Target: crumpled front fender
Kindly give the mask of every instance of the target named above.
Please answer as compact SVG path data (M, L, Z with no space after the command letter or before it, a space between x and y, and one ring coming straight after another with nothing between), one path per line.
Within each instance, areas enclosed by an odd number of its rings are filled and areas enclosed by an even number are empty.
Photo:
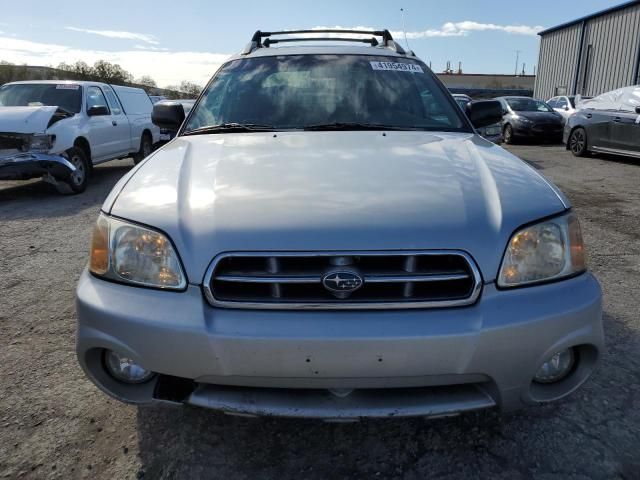
M0 156L0 180L21 180L40 177L48 174L57 180L66 180L75 171L75 167L66 159L60 155L56 155L26 152L8 155Z

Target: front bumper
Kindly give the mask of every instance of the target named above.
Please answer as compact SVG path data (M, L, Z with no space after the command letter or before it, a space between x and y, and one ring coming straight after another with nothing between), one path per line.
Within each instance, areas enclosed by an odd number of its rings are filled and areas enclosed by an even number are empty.
M563 134L563 125L559 124L555 127L544 126L544 127L533 125L526 125L517 123L513 123L513 132L515 136L522 138L548 139L555 141L559 141Z
M564 397L580 386L590 375L603 347L600 286L590 273L556 283L503 291L488 283L474 306L447 309L374 311L254 311L214 308L207 304L199 286L191 285L183 292L168 292L131 287L98 279L84 271L77 290L77 356L86 374L105 392L121 400L134 403L175 402L209 407L235 414L259 414L344 419L372 416L446 415L496 405L507 410ZM102 349L114 349L160 374L144 385L124 385L107 375L101 359ZM531 383L540 364L558 350L577 346L579 362L572 374L561 382L545 386Z
M60 155L56 155L25 152L27 153L16 153L0 156L0 180L23 180L40 177L48 174L57 180L66 180L75 171L75 167L70 162Z

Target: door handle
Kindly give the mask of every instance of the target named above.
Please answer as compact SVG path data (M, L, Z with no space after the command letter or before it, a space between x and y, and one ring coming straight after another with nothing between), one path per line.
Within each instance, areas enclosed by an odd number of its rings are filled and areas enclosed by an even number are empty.
M592 114L586 114L586 118L592 118Z
M112 119L112 124L113 126L117 126L117 121L113 120Z
M615 117L613 120L613 122L617 123L621 122L621 118L619 117Z

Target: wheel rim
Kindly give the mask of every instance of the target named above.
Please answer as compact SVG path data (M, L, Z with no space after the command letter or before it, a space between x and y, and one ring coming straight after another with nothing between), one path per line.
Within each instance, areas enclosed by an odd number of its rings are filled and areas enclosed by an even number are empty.
M75 155L71 157L70 162L75 167L75 171L71 174L71 178L72 182L76 185L81 185L84 181L86 175L85 164L80 156Z
M511 131L511 127L507 126L504 133L506 143L511 141L512 132Z
M585 144L585 140L583 132L581 130L577 130L572 133L570 144L571 151L574 153L580 153L583 151Z

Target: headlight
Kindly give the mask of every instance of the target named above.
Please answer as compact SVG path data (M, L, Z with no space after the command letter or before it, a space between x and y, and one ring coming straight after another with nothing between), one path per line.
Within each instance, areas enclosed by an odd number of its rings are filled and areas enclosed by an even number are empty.
M519 116L515 118L517 121L523 124L529 125L534 123L534 122L526 118Z
M565 215L524 228L513 235L510 240L503 260L498 279L498 286L503 287L511 287L551 280L573 275L586 270L584 247L579 223L574 213Z
M52 135L40 134L35 134L31 136L29 147L29 151L39 153L46 153L52 148L54 139Z
M100 214L93 233L89 268L92 273L98 276L122 282L157 288L179 290L186 288L186 279L183 273L179 259L170 241L165 235L153 230Z

